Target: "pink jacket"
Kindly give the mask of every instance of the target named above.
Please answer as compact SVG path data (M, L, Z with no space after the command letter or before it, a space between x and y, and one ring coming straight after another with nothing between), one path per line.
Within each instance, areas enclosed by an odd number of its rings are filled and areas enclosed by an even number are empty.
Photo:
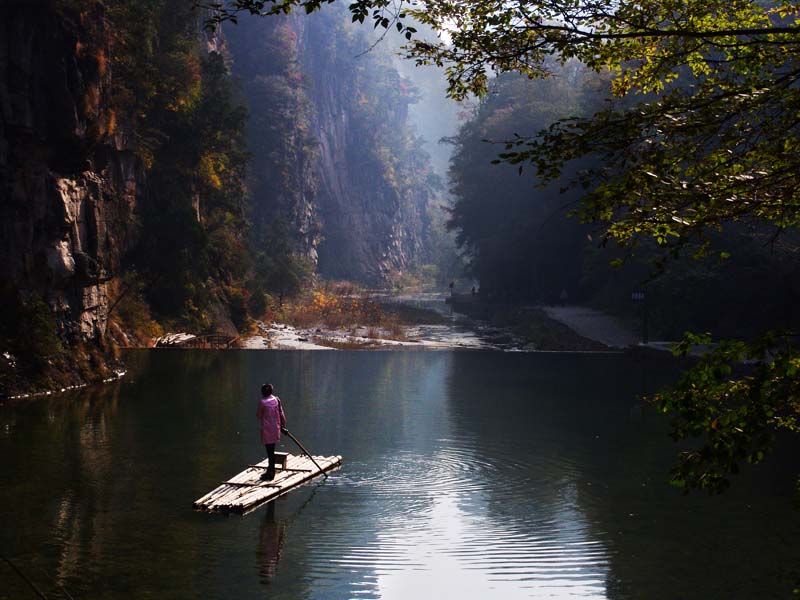
M277 443L280 439L281 427L285 427L286 421L278 396L273 395L260 399L257 411L257 418L259 418L261 439L262 444L268 444Z

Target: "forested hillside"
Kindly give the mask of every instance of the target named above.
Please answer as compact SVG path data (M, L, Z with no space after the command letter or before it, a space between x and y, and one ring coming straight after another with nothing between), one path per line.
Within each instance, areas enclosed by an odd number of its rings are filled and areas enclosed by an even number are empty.
M603 100L603 80L574 63L559 71L558 75L545 82L533 82L522 76L508 75L497 79L490 93L480 103L471 119L464 123L453 141L455 148L449 172L453 205L449 226L457 232L457 241L468 254L472 273L479 280L483 296L488 299L548 301L558 297L561 291L575 292L579 288L584 268L583 249L590 229L567 217L580 195L576 190L562 195L558 182L539 189L535 173L493 163L504 148L504 142L523 132L542 130L559 118L587 113Z
M796 257L800 251L800 240L794 231L779 232L762 224L730 224L670 254L646 238L634 247L624 248L604 237L605 224L574 214L587 188L573 185L581 170L601 164L590 155L569 167L558 180L542 185L533 168L491 163L507 150L502 142L516 140L515 136L544 130L559 120L593 114L609 102L607 77L570 62L566 67L553 66L554 76L540 81L510 74L499 78L454 139L455 149L450 172L454 204L449 225L457 232L457 239L471 261L470 266L486 300L556 303L564 290L567 301L593 305L639 322L642 305L630 299L633 291L647 291L651 334L662 339L679 339L685 331L708 331L720 336L751 335L771 326L797 326L800 316L795 308L799 297Z

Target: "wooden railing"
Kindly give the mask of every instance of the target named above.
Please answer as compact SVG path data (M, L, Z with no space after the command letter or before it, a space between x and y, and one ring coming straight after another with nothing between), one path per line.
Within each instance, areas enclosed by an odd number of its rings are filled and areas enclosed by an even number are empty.
M189 348L230 348L239 338L225 334L209 334L205 335L197 336L183 343L180 347Z
M186 348L219 349L227 349L233 347L240 337L216 333L210 334L195 336L188 339L167 344L159 344L159 347Z

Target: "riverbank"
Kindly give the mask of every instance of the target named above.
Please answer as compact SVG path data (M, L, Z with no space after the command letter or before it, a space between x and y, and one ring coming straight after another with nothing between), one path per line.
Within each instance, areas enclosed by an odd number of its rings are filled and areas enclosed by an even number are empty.
M82 383L67 385L65 387L20 393L2 398L0 401L5 400L13 401L39 398L81 389L86 388L92 385L99 385L117 382L123 378L128 372L123 369L114 369L112 375L108 377L97 379Z
M343 310L335 319L327 318L320 314L314 315L307 310L290 309L285 315L289 322L273 321L255 321L255 332L241 338L238 347L248 349L307 350L417 350L502 349L480 332L478 327L465 325L444 310L436 310L436 304L428 307L415 306L412 302L396 301L396 297L375 295L357 300L356 310ZM444 309L444 302L439 299L439 308ZM299 319L295 318L297 314L304 315Z
M125 375L125 367L119 356L119 349L110 344L100 347L87 343L79 343L69 348L59 343L55 352L49 356L40 360L27 362L7 351L0 353L0 400L15 400L40 397L74 390L97 384L103 384L118 380Z
M620 347L605 343L579 333L572 327L549 314L544 308L508 305L486 305L474 299L467 311L460 304L456 310L443 294L431 293L373 296L367 300L361 299L362 306L372 304L372 309L364 312L369 316L381 315L380 319L370 325L354 324L347 327L328 327L320 317L310 319L313 325L304 327L288 323L275 322L271 323L257 322L258 334L242 338L241 347L252 349L290 349L313 350L338 349L378 350L401 349L436 350L480 349L513 352L604 352L621 351ZM288 314L298 314L295 309Z
M180 331L151 337L135 331L121 336L117 325L111 333L115 348L145 348L158 347L264 350L354 350L377 351L404 350L431 351L458 350L485 350L505 352L617 352L638 347L632 344L627 347L617 343L621 338L618 331L613 339L595 334L614 328L607 325L602 328L578 327L566 317L586 314L576 307L559 308L482 304L475 299L467 310L447 304L443 294L419 293L401 295L355 292L348 287L316 292L267 313L267 318L253 321L246 332L239 335L206 335ZM125 367L118 361L102 363L106 366L95 373L88 367L95 354L85 353L81 372L74 370L70 376L29 385L17 385L4 398L18 398L45 395L118 379ZM205 343L211 337L224 339L224 344Z
M260 335L249 336L243 339L239 347L249 349L304 350L391 350L395 349L420 350L488 349L477 337L458 333L450 336L442 335L451 328L447 325L403 325L403 331L399 334L381 328L357 326L350 329L299 328L289 325L277 323L258 323ZM439 332L439 337L429 335L433 331Z
M288 306L279 313L273 313L274 320L255 320L247 333L240 336L229 347L246 349L307 350L487 350L519 352L603 352L622 351L623 346L594 339L549 313L548 308L510 305L487 305L477 302L470 303L473 310L454 310L442 294L425 293L398 295L347 296L315 294L312 300ZM196 337L190 334L173 333L161 338L170 340L169 347L196 347Z
M486 302L478 296L470 295L447 296L446 301L453 311L475 321L489 323L507 330L534 351L575 352L602 352L621 351L633 345L635 340L625 339L626 343L616 343L624 337L620 332L614 339L608 336L596 335L597 331L589 327L579 328L571 321L563 317L562 312L553 307L496 302Z
M542 307L502 307L491 317L494 322L507 325L519 336L524 339L538 351L587 352L607 352L621 349L581 334L567 324L555 319Z
M545 351L631 351L662 356L671 355L676 340L651 340L646 343L642 341L641 324L612 315L590 307L578 305L529 305L486 301L478 296L459 294L446 298L453 311L479 321L494 323L507 327L538 350ZM691 350L690 355L698 357L712 349L714 345L698 345Z

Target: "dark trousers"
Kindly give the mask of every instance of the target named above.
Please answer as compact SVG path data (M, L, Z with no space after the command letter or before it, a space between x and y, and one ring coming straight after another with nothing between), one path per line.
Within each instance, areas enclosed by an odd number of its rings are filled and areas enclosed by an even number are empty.
M268 468L267 472L274 474L275 470L275 451L276 443L270 444L265 444L265 448L267 453L268 461Z

